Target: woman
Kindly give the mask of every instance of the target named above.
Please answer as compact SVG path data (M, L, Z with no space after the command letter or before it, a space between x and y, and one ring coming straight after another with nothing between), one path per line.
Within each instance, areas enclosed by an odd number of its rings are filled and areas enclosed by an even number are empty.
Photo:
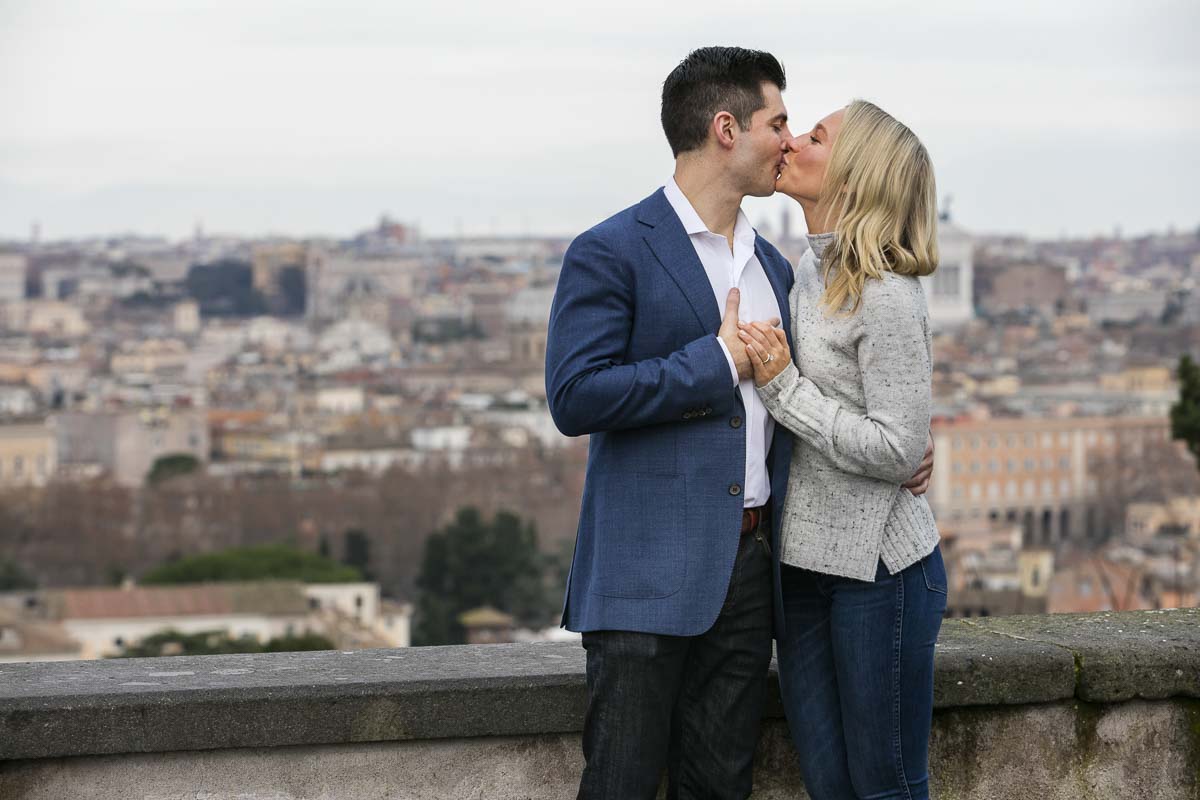
M776 188L801 204L808 225L810 249L799 262L790 298L796 354L793 361L784 332L759 323L740 325L760 395L773 417L793 433L795 444L782 525L780 558L784 624L778 643L779 670L786 711L807 789L814 800L927 798L934 648L946 602L946 580L934 520L926 500L902 488L922 459L930 426L931 358L926 302L917 277L932 274L937 264L935 183L929 155L911 131L871 103L855 101L791 141Z

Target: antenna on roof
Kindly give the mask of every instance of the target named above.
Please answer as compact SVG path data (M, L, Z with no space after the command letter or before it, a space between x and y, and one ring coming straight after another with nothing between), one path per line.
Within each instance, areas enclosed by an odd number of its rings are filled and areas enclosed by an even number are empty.
M948 194L943 198L941 211L939 211L938 218L940 222L951 222L951 208L953 197Z

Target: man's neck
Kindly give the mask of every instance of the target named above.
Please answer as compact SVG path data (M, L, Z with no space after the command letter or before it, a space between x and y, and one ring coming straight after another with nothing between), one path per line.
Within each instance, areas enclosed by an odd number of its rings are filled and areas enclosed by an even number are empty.
M731 188L721 176L696 164L677 160L674 178L681 191L710 231L726 237L732 249L735 229L743 194Z

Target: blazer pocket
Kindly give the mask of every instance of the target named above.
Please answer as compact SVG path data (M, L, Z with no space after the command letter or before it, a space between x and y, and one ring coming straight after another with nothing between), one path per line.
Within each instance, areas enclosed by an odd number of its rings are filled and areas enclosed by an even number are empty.
M595 564L592 590L596 595L635 599L665 598L679 591L686 577L687 527L683 518L685 482L683 476L640 473L608 473L596 475L594 517Z

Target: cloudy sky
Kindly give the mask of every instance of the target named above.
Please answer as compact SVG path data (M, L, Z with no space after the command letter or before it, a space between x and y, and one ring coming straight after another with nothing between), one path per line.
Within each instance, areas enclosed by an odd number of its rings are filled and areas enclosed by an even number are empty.
M870 98L911 126L931 149L942 195L952 195L954 218L968 229L1048 237L1200 226L1200 5L1193 0L1079 0L756 2L505 2L501 0L413 3L402 0L75 0L0 0L0 237L25 238L36 219L46 238L126 231L184 237L200 220L210 232L344 235L371 225L382 212L419 225L425 234L574 233L647 195L671 173L672 161L657 120L661 81L690 48L707 44L734 44L771 50L785 64L790 85L784 96L795 125L804 127L854 97ZM745 204L752 221L775 220L789 201L774 197Z

